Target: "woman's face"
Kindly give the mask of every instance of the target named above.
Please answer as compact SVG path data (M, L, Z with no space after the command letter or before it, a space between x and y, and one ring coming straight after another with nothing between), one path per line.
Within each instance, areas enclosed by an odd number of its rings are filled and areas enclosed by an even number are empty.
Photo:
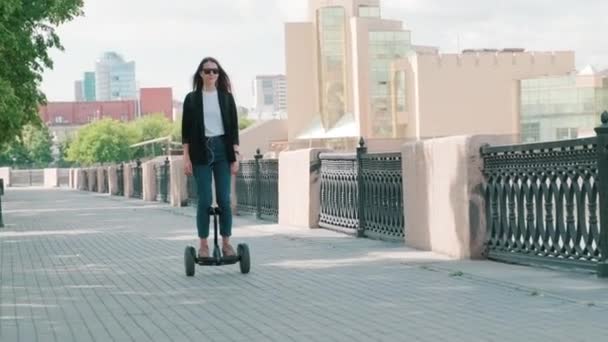
M203 65L203 69L202 69L200 74L205 84L215 84L218 78L219 73L219 69L216 63L212 62L207 62Z

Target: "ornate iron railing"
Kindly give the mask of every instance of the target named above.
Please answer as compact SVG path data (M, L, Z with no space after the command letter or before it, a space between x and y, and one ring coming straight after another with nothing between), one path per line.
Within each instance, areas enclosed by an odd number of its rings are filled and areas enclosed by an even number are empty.
M257 193L259 197L258 217L266 219L274 220L278 219L278 165L278 159L258 159L259 167L259 171L258 175L259 183L259 190Z
M320 220L319 225L324 228L335 229L348 232L356 233L359 226L358 174L357 158L355 153L346 153L342 154L334 153L323 153L320 155L321 163L321 201Z
M125 164L121 163L116 172L117 176L117 196L124 196L124 165Z
M142 170L141 161L137 160L134 168L133 169L132 179L133 187L133 192L132 197L135 198L142 199L143 197L143 183Z
M527 263L544 262L588 268L597 268L599 274L606 272L606 260L608 249L608 213L605 207L608 203L608 139L598 133L598 137L542 143L494 147L484 146L481 151L484 161L486 216L489 237L488 244L489 257L494 259ZM608 130L608 113L603 114L604 129Z
M236 177L236 189L237 213L254 214L257 212L257 195L258 193L257 188L258 184L256 174L256 159L251 160L244 160L240 162L240 167Z
M0 228L4 228L3 216L2 211L2 204L1 199L4 194L4 179L0 178Z
M11 186L15 187L44 186L44 169L28 169L26 170L10 170Z
M109 191L109 181L107 168L104 168L102 171L103 183L103 187L102 192L104 193L108 193Z
M363 205L364 236L404 241L404 214L403 197L401 153L385 153L369 154L361 155L361 177Z
M155 165L156 180L157 186L157 196L156 201L168 203L169 199L170 177L169 178L170 163L167 157L164 162Z
M97 171L96 169L89 169L85 172L87 173L87 178L88 178L90 182L89 186L90 184L89 190L92 192L97 192L98 190Z
M237 213L255 214L258 219L265 219L273 221L278 221L278 159L263 159L258 148L254 160L242 160L236 178Z
M401 153L368 153L362 139L356 153L322 153L319 157L321 161L321 209L319 226L326 228L341 231L359 236L388 240L403 241L405 233L404 226Z
M88 171L86 170L82 170L82 183L81 188L80 190L84 191L88 191L89 189L89 185L88 187L89 181Z

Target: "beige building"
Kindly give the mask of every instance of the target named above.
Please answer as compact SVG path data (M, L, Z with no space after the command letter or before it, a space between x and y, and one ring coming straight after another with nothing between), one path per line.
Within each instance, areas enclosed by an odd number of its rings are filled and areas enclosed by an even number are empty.
M287 103L289 122L288 129L290 143L318 139L351 139L362 136L370 140L414 138L463 134L519 134L519 80L549 75L564 75L574 68L574 52L527 52L519 49L466 51L461 54L440 54L436 48L412 45L410 32L400 21L381 19L380 0L309 0L309 22L287 23L285 29L286 49Z
M499 51L477 51L458 54L418 54L394 62L392 83L395 136L422 138L467 134L520 134L520 94L521 80L548 75L565 75L574 68L574 52L527 52L520 50L501 50Z

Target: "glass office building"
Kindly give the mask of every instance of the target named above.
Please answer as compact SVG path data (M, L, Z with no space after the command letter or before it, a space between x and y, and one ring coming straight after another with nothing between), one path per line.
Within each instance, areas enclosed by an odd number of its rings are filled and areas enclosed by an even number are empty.
M587 70L586 72L562 76L546 77L521 80L520 96L521 106L521 136L522 142L536 142L578 138L578 137L593 134L593 128L599 125L601 112L608 109L608 79L605 75Z
M391 64L395 59L404 58L411 50L410 31L370 31L369 36L370 83L370 93L372 132L373 136L380 138L392 137L396 128L393 119L391 104ZM405 92L404 79L399 79L400 83L396 86L400 89L397 93L400 97L396 100L404 102Z
M118 54L114 52L107 52L96 62L96 97L98 101L125 100L137 99L137 88L135 76L135 61L127 62Z
M94 72L85 72L84 74L83 85L83 90L84 100L88 102L96 101L96 97L95 74Z

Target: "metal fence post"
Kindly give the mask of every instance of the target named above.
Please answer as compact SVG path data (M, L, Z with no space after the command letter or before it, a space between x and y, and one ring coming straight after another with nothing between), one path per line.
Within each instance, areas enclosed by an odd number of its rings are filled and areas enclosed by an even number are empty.
M164 202L168 202L169 184L169 176L170 162L168 157L167 156L164 162L163 177L161 184L162 188L162 201Z
M365 237L365 211L366 199L365 186L364 186L362 161L363 157L367 152L367 148L364 140L361 136L356 152L357 183L358 201L358 216L359 222L357 230L357 237Z
M1 199L4 194L4 179L0 179L0 228L4 228L3 218L2 211L2 204Z
M601 115L601 126L594 128L597 136L598 180L597 178L599 192L600 228L599 247L601 255L598 265L597 273L598 277L608 277L608 111L604 111Z
M256 155L254 156L255 160L255 182L256 186L255 190L256 196L256 218L261 219L261 184L261 180L260 159L264 158L260 151L259 147L256 151Z
M136 161L136 178L138 189L137 198L142 199L143 197L143 186L142 167L142 163L139 157Z
M117 171L117 196L124 196L124 163L121 162L121 163Z

